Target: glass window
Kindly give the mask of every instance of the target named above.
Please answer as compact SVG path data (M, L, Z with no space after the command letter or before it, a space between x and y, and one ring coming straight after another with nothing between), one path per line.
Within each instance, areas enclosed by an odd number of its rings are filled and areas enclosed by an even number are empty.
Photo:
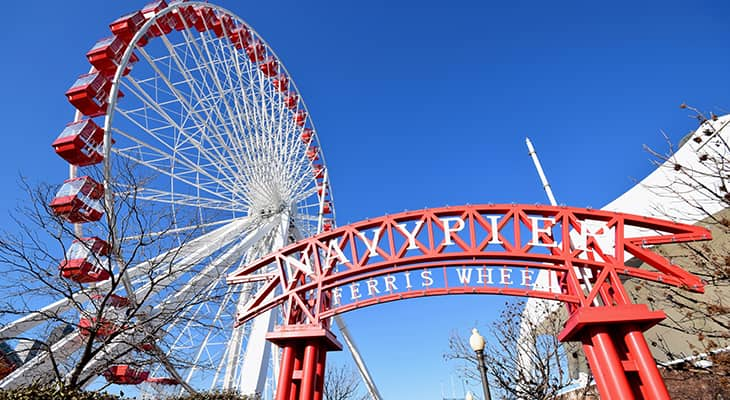
M72 180L64 183L57 193L55 198L70 196L78 194L78 193L84 182L83 180Z
M78 78L72 86L72 88L78 87L85 86L92 82L97 76L96 72L95 74L87 74L82 76Z
M88 122L89 121L83 121L81 122L75 123L67 126L61 133L58 137L59 138L67 137L76 135L85 127Z
M82 200L87 206L96 211L100 213L104 213L102 202L99 200L94 200L84 196Z
M114 36L99 40L92 48L91 50L95 50L100 48L105 47L112 43L115 38Z
M69 248L66 255L67 259L71 260L74 259L83 259L87 257L90 251L84 243L74 242Z

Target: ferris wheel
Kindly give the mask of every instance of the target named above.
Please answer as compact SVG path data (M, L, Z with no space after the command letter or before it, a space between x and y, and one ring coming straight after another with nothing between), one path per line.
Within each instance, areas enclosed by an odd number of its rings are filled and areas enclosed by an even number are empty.
M67 253L60 256L59 277L73 290L67 297L51 298L35 311L0 328L0 339L46 334L51 352L28 353L0 382L2 388L23 385L48 374L53 365L72 365L81 357L91 357L80 374L90 385L115 384L169 385L179 389L238 388L242 393L265 392L268 377L276 375L277 356L264 336L278 320L273 311L233 330L236 310L249 300L248 294L267 282L265 274L254 276L244 286L226 286L225 276L243 265L301 238L333 229L335 213L327 169L315 126L291 76L271 48L249 25L226 9L204 2L159 0L110 23L111 36L98 41L87 53L91 70L79 77L65 95L78 112L53 143L56 152L70 164L70 174L49 207L71 227ZM84 353L85 339L93 334L102 347L90 356Z

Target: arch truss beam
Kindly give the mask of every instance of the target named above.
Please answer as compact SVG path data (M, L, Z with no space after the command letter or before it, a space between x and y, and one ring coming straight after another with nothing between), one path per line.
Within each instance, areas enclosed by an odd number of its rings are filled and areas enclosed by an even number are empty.
M622 278L634 278L658 282L703 293L704 282L652 250L653 245L711 239L711 233L705 228L641 216L581 208L533 205L468 205L407 212L362 221L302 240L267 256L232 273L227 279L230 284L246 283L253 279L265 281L261 288L237 315L238 325L274 307L282 306L284 323L270 339L297 338L297 331L315 327L328 329L330 317L358 308L402 299L446 294L501 294L557 300L565 303L571 316L560 339L582 341L601 392L612 398L669 398L644 340L642 332L665 317L662 311L651 311L644 305L634 305L622 284ZM642 261L642 269L626 262L631 259ZM308 376L303 369L294 376ZM312 397L280 397L306 399Z

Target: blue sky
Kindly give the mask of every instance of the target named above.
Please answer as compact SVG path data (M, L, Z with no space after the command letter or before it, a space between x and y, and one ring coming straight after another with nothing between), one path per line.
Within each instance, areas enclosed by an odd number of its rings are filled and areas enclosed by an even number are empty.
M723 1L578 2L488 1L253 2L219 0L220 4L246 20L269 42L293 76L317 126L331 174L339 225L402 210L470 203L546 203L546 199L524 145L524 136L532 137L560 204L600 207L622 193L651 170L648 154L641 149L644 143L664 151L663 129L675 142L696 125L678 105L683 102L720 114L729 112L730 25L725 20L730 4ZM3 57L0 88L4 94L0 180L5 195L0 200L0 223L7 226L12 209L23 197L16 185L21 174L39 182L61 182L67 174L66 164L52 153L50 143L74 114L63 94L77 76L88 68L84 55L97 39L108 35L108 22L144 5L144 1L106 2L70 0L61 2L7 3L0 41ZM348 322L385 398L440 399L442 387L449 393L453 366L441 361L451 330L467 333L472 324L489 322L505 299L496 297L444 297L392 303L347 314ZM338 354L330 360L345 360Z

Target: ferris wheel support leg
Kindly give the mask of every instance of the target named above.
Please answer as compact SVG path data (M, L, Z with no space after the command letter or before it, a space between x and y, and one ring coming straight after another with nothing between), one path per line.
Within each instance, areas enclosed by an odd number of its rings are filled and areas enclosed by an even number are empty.
M333 318L342 335L342 338L350 353L357 367L361 377L372 399L377 400L381 400L382 398L364 360L361 355L343 318L341 315L335 315Z
M271 348L272 355L270 358L272 366L272 372L271 374L272 378L271 382L266 383L270 385L272 392L275 390L278 378L280 375L280 361L282 353L282 349L278 346L272 343L272 350Z
M271 354L271 344L265 341L266 333L273 329L274 324L273 309L255 319L249 336L245 354L240 373L241 377L240 391L244 394L263 393L265 386L267 375L269 358Z

